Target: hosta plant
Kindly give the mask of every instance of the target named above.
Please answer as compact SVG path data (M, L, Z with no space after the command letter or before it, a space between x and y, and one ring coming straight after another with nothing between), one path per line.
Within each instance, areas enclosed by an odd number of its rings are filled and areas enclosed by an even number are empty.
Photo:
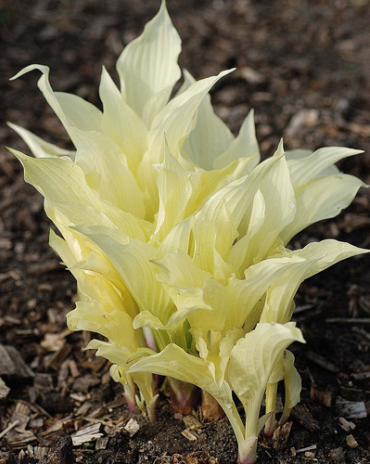
M209 95L210 88L229 71L197 81L187 72L183 72L182 85L173 91L182 75L177 60L180 50L180 39L172 24L163 1L159 13L146 25L143 34L126 47L117 62L119 87L103 67L99 90L103 111L77 96L53 91L49 81L49 68L41 65L29 65L13 78L37 69L42 73L38 86L64 126L74 146L73 150L62 149L43 140L21 127L10 124L28 145L34 158L12 150L24 166L25 178L45 197L45 211L60 233L50 232L50 243L77 280L79 298L75 309L67 315L70 329L90 331L102 335L87 346L112 362L111 376L124 385L124 394L131 409L137 404L153 421L157 395L153 374L167 377L177 403L190 401L193 385L212 396L225 412L237 436L239 463L255 463L258 436L263 428L267 434L286 421L291 410L299 401L301 384L292 353L286 349L293 341L304 342L301 331L290 321L294 310L294 295L302 281L339 261L364 251L349 244L332 240L310 243L305 248L292 251L287 246L292 237L312 223L335 216L352 201L362 182L355 177L341 173L334 164L341 159L358 154L357 150L337 147L320 149L313 152L303 150L285 151L281 142L273 156L261 162L251 111L236 137L213 112ZM278 385L284 383L284 408L279 418L275 413ZM235 402L236 398L243 408L242 416Z

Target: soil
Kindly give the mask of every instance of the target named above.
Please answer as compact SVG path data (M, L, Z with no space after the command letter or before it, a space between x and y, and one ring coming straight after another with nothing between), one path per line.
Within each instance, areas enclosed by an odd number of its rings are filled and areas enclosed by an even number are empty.
M198 411L187 417L173 412L163 391L157 406L157 422L151 425L140 413L129 413L123 401L121 387L109 379L109 363L81 350L90 337L85 333L71 333L66 327L65 316L74 306L76 285L47 244L50 224L44 213L42 197L23 181L23 170L5 146L29 152L17 136L4 123L10 120L61 146L68 147L68 139L35 85L39 76L35 72L11 83L7 79L30 63L41 63L51 67L51 82L55 89L75 93L99 106L97 91L102 64L115 76L114 64L124 45L134 38L158 9L160 0L63 0L1 0L0 5L1 72L0 183L0 374L9 390L0 385L0 463L106 463L235 463L237 445L226 419L213 423L197 423ZM249 108L255 108L258 139L264 156L270 156L282 136L287 148L313 148L336 145L363 149L366 153L341 163L341 169L370 183L370 2L366 0L249 0L167 0L169 12L184 42L180 63L198 79L231 67L238 69L216 86L212 94L216 111L236 133ZM369 256L350 259L304 283L298 293L295 318L308 344L292 347L303 383L302 402L294 409L290 424L271 439L261 438L258 451L260 463L370 463L370 287ZM370 247L369 190L362 189L351 206L335 219L312 226L293 240L293 247L303 247L307 242L332 237L363 247Z

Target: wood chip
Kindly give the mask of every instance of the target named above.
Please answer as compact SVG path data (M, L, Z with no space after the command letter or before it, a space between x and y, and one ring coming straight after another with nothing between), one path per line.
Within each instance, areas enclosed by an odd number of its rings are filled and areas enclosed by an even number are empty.
M94 441L103 436L104 435L100 432L102 423L101 425L100 421L99 423L94 424L87 427L78 431L72 436L72 440L73 446L78 446L84 443Z
M345 455L342 447L339 447L334 449L330 452L328 457L337 464L345 464L346 460L345 459Z
M57 351L55 353L50 359L48 363L47 367L57 371L59 370L63 362L67 357L70 353L72 349L71 345L67 344L61 348Z
M339 422L339 426L345 431L348 432L353 430L357 427L356 426L353 422L348 421L343 417L339 417L338 422Z
M76 379L73 385L73 389L78 392L80 392L87 393L90 388L98 385L102 382L99 378L94 376L90 374L87 374L83 376Z
M109 438L107 435L106 437L102 437L97 440L95 447L96 450L105 450L107 448L108 440L109 442Z
M71 373L72 377L76 378L80 376L81 376L81 374L78 369L76 362L73 360L68 360L68 363L69 369Z
M5 375L17 378L30 378L34 376L33 372L26 364L17 349L12 346L2 345L0 343L0 375Z
M136 420L132 418L131 418L124 428L129 434L130 438L131 438L137 433L140 428L140 426Z
M18 425L18 421L17 420L15 421L10 423L0 434L0 439L4 437L7 433Z
M196 430L202 428L203 426L194 416L190 415L185 415L187 416L183 416L182 419L187 429L192 430L192 429Z
M352 436L354 435L348 435L347 437L346 435L346 440L347 444L349 447L354 448L358 447L358 443L354 437Z
M370 379L370 371L367 371L369 372L365 372L356 374L351 374L351 377L356 380L361 380Z
M315 386L312 386L310 392L310 396L311 400L319 404L321 404L327 407L331 407L332 401L332 393L328 391L322 391L318 390Z
M12 415L11 421L12 423L17 422L17 425L15 429L17 433L21 433L25 432L30 418L28 415L20 413L20 412L15 411Z
M320 426L317 420L313 418L312 414L311 414L306 405L302 404L299 404L293 409L291 414L294 419L308 430L311 432L316 432L320 430Z
M2 399L6 398L9 392L10 392L10 388L6 385L2 378L0 376L0 399Z
M86 401L77 409L76 414L78 416L85 416L91 407L91 403L87 401Z
M40 342L41 347L48 351L52 351L52 352L60 350L64 346L66 341L65 339L61 337L59 333L46 333L43 340Z
M20 432L20 433L13 429L8 432L5 437L7 443L10 448L15 449L20 449L25 448L28 443L31 443L36 441L36 437L33 433L32 431L27 430L23 432Z
M197 437L188 429L186 429L182 431L181 434L190 441L196 441L197 439Z
M42 459L47 455L48 451L49 448L36 446L27 445L27 451L29 456L34 459L38 460Z
M52 376L50 374L42 373L38 373L35 375L34 382L34 387L38 390L43 392L50 391L54 389L53 380Z
M72 445L72 440L70 436L66 435L61 438L58 441L55 445L51 447L48 453L40 462L40 464L72 464L75 462Z
M69 415L55 422L45 431L41 433L41 436L46 436L63 429L72 421L72 414Z
M363 401L357 402L347 401L339 397L336 402L336 406L339 412L344 418L349 419L362 419L367 417L366 405Z

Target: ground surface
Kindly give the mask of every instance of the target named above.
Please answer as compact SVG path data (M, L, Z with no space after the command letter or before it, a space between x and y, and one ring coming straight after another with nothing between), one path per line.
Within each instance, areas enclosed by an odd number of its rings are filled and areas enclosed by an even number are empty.
M235 463L236 444L227 422L223 420L192 429L193 440L189 440L189 419L174 414L163 394L157 408L158 422L150 425L138 414L129 414L122 400L121 389L109 379L107 363L81 351L89 335L66 331L65 314L74 307L75 284L48 246L49 223L43 212L42 199L31 187L24 184L20 167L4 146L27 150L15 134L1 123L0 130L0 375L11 390L0 402L0 463L171 463ZM218 73L222 69L236 66L238 70L221 82L212 94L218 114L236 131L250 108L255 107L258 138L265 156L270 155L282 135L288 148L338 145L364 149L366 154L342 163L342 169L370 183L370 40L369 33L370 3L365 0L279 1L167 0L169 11L183 39L182 65L198 78ZM269 442L261 438L259 451L260 463L370 463L370 330L370 257L360 257L343 263L304 284L297 298L298 311L295 317L308 343L294 349L303 382L303 399L292 416L292 428ZM52 67L51 81L55 89L76 93L98 105L97 88L102 63L114 73L114 63L123 46L140 32L144 24L158 10L159 0L62 1L50 0L1 0L0 5L1 122L10 120L64 146L68 144L67 138L36 88L36 72L10 84L7 79L29 63L41 63ZM333 236L363 247L370 247L369 191L363 189L349 209L338 218L312 227L295 239L293 246L303 246L309 241ZM131 418L141 426L132 438L125 428ZM76 432L93 427L77 446ZM17 419L17 427L3 433ZM6 389L0 385L0 396L5 396ZM74 436L73 451L69 436Z

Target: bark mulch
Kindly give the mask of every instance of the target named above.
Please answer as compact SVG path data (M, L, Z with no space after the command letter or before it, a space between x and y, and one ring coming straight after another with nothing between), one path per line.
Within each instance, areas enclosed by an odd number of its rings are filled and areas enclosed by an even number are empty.
M25 183L20 166L4 146L29 151L5 123L8 119L64 147L69 141L36 87L37 72L10 83L7 79L29 63L50 65L53 88L73 92L98 105L97 87L103 63L113 75L115 62L124 45L134 38L159 7L159 0L112 1L2 0L0 4L1 76L0 181L0 373L0 463L81 464L145 463L228 464L236 459L236 443L226 419L213 423L201 422L198 410L191 417L173 413L163 392L157 406L157 423L151 424L138 413L129 413L123 400L121 387L110 379L108 362L82 350L90 338L87 333L73 333L66 328L65 314L73 308L77 286L48 246L49 222L45 216L41 196ZM167 0L168 8L183 41L181 64L198 79L234 66L238 69L216 86L212 96L218 114L236 131L250 108L255 108L258 137L264 157L270 155L283 135L286 148L340 145L363 149L367 154L344 161L340 168L370 183L370 2L365 0L262 1L252 0ZM270 439L260 439L259 454L260 463L370 463L370 283L369 257L357 257L340 264L303 284L298 294L295 318L307 341L307 345L293 347L303 384L302 401L294 410L290 422ZM310 241L333 237L364 247L370 247L369 191L363 188L351 206L337 218L312 226L293 240L293 247L302 247Z

